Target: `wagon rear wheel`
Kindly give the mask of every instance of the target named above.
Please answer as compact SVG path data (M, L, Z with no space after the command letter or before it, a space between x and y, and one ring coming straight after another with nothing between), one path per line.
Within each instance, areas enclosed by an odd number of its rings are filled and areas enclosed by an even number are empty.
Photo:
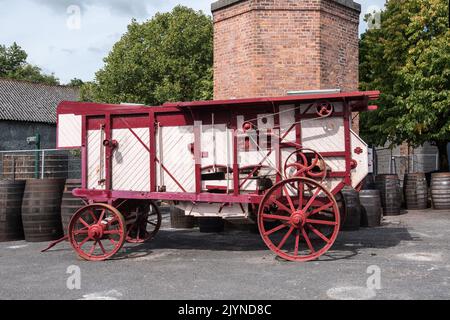
M282 181L271 188L265 195L260 204L258 214L258 225L261 236L268 247L279 256L289 261L308 261L316 259L328 251L335 241L339 230L340 220L339 208L333 195L319 183L311 179L302 177L297 177Z
M161 226L162 221L162 217L157 205L152 201L142 204L138 205L134 208L134 212L131 214L136 214L137 218L135 223L129 226L127 233L126 241L130 243L143 243L151 240L155 237L159 230Z
M102 261L111 257L121 249L125 241L126 227L124 218L120 212L112 206L98 203L86 206L78 210L70 220L68 230L69 240L73 248L81 258L91 261Z

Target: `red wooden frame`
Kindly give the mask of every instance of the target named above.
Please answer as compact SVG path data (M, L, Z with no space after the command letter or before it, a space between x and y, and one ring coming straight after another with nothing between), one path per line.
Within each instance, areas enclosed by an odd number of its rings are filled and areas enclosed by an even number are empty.
M279 109L280 105L295 105L295 123L284 133L285 137L291 130L295 130L296 143L281 143L282 136L275 147L271 149L267 156L272 152L276 152L276 164L278 172L276 179L278 183L281 179L281 149L287 147L300 147L302 142L300 120L318 116L314 114L300 114L298 106L302 104L313 103L319 100L343 103L343 112L335 112L330 117L343 117L344 123L345 145L342 151L320 153L324 157L345 157L346 168L345 172L331 172L329 177L343 177L342 181L331 193L336 194L346 185L351 185L351 144L350 119L352 112L369 111L369 101L378 99L379 94L378 90L368 92L354 92L331 94L319 94L266 98L168 103L158 107L71 102L62 102L57 109L58 114L73 114L82 116L82 188L74 190L74 195L96 202L111 202L122 199L130 199L161 200L224 203L237 203L258 204L263 197L257 192L248 194L242 193L240 189L246 180L239 179L238 147L237 132L237 115L243 115L251 119L254 114L273 113L275 129L280 127ZM226 124L233 133L233 159L232 163L233 175L233 194L209 193L202 190L201 169L201 133L198 128L194 130L194 155L196 160L195 169L195 192L161 192L157 190L156 167L159 161L156 151L156 136L157 124L163 127L170 126L193 125L195 121L200 121L204 124L210 124L211 112L215 112L215 124ZM105 119L105 139L112 140L112 128L128 128L133 134L133 128L149 127L150 133L149 146L135 134L134 135L150 154L150 192L133 192L117 190L112 190L112 159L113 151L112 147L105 147L105 190L88 190L87 185L87 132L94 118ZM163 170L177 183L181 190L185 189L163 165Z

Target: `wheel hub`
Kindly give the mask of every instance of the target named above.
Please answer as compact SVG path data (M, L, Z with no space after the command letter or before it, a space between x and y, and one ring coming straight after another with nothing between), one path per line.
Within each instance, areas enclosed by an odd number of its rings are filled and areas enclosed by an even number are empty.
M97 224L90 226L88 232L89 237L95 240L101 239L103 236L103 228L101 225Z
M299 210L299 211L294 212L290 219L291 219L290 222L293 226L297 227L302 226L305 224L306 218L303 212L304 211Z

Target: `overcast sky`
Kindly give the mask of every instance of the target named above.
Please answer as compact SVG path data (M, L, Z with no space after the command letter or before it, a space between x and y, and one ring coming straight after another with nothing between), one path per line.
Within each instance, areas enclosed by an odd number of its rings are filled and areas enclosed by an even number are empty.
M104 58L117 40L118 41L133 17L140 21L145 21L159 11L170 11L174 6L181 4L211 14L210 10L211 0L0 0L0 44L9 45L15 41L29 53L28 61L39 66L47 73L54 73L64 84L76 77L86 81L93 80L96 71L102 67ZM382 8L386 0L357 0L363 7L362 19L365 12L374 8ZM364 31L366 27L363 21L360 26L360 32ZM77 19L78 15L78 7L81 19Z

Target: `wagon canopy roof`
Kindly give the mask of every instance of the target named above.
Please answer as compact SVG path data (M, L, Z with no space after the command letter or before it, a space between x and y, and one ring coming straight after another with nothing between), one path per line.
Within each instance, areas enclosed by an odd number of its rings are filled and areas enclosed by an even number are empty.
M227 107L251 105L274 105L293 104L321 100L340 101L344 100L351 101L364 101L366 102L378 99L380 94L380 91L368 91L364 92L359 91L351 92L321 94L312 94L294 95L278 97L249 98L243 99L221 100L200 101L164 103L163 107L173 107L184 108L203 107L220 106Z
M312 102L319 100L326 100L332 102L345 100L351 103L351 107L353 111L363 111L367 110L369 101L378 99L380 91L368 91L366 92L353 92L326 94L313 94L297 95L278 97L254 98L244 99L222 100L197 101L189 102L176 102L166 103L161 106L151 106L124 104L119 105L82 102L65 101L60 104L57 109L59 114L69 113L82 114L99 115L106 112L127 113L146 113L150 111L161 112L176 112L183 109L200 108L227 108L250 107L297 104Z

